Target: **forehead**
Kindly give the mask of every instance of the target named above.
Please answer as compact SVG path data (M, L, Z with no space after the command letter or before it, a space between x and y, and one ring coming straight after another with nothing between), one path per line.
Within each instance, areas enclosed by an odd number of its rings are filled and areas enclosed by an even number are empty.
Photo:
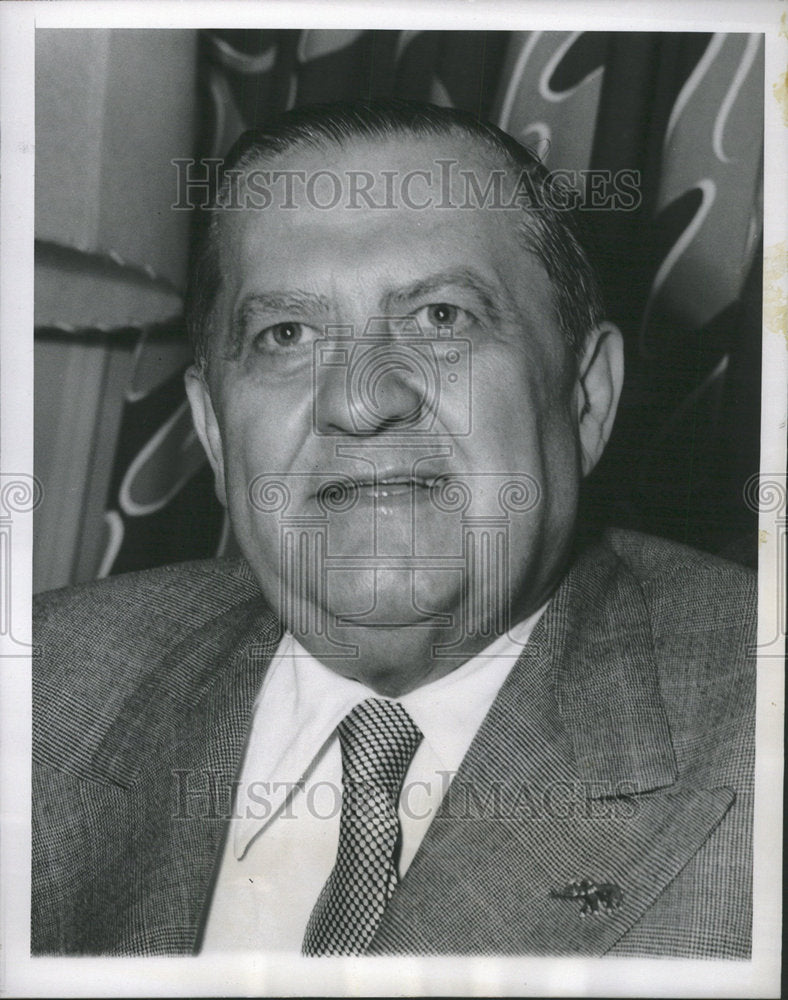
M296 148L274 158L263 158L248 166L239 188L238 209L222 212L221 264L225 287L231 299L258 290L268 291L292 285L323 295L341 297L354 287L358 294L373 297L375 289L416 282L434 273L465 269L478 272L517 308L525 303L545 316L553 314L549 281L539 261L523 247L520 234L524 213L516 206L505 208L517 179L479 143L461 134L434 136L400 135L384 139L355 139L342 145Z

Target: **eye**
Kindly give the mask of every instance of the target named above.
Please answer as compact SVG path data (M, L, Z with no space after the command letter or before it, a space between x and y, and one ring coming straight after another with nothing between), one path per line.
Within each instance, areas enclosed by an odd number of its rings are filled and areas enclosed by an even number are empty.
M266 352L276 352L311 345L320 334L318 330L305 324L293 321L288 321L275 324L260 331L255 338L255 343L259 350Z
M459 313L458 307L445 303L438 303L427 306L427 314L430 321L433 325L446 326L454 326Z
M456 328L462 326L470 318L470 314L465 310L449 303L440 302L428 304L417 310L414 316L422 330L432 327Z

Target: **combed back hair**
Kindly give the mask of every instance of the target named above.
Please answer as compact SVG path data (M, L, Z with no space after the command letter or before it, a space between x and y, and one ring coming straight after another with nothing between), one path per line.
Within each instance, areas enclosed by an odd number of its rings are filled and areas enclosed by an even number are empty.
M501 170L528 178L529 190L537 194L537 206L523 204L519 233L523 248L535 255L545 269L553 289L553 300L558 324L573 354L580 355L588 334L604 317L599 283L579 240L576 220L555 195L557 189L540 157L503 131L460 110L409 101L389 100L352 103L345 102L299 107L241 135L220 167L218 186L209 205L202 211L190 262L186 296L186 322L197 366L204 372L210 363L213 311L221 286L218 226L232 186L246 170L284 154L303 148L341 147L357 139L383 140L406 137L447 138L464 137L490 154Z

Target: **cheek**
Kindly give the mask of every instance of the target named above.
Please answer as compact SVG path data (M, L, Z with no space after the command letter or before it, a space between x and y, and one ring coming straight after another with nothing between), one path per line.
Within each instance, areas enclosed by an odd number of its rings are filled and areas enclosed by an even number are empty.
M253 386L244 385L240 380L227 388L224 399L221 424L227 476L232 478L242 473L257 474L275 469L281 462L283 444L288 438L285 427L276 421L275 414L283 412L270 397L270 393L265 393Z
M478 352L474 375L474 432L468 441L468 461L472 466L530 476L535 480L541 500L531 516L524 518L523 530L537 530L537 526L560 524L573 517L579 474L579 454L571 393L567 386L567 373L552 359L521 350L490 349Z
M225 425L226 431L224 436L226 461L226 474L230 483L237 484L238 477L249 474L257 474L263 470L255 467L262 463L269 464L269 444L264 423L258 418L243 414L233 414Z
M253 562L260 556L265 562L276 561L281 512L299 502L299 464L304 446L304 424L300 414L288 408L286 401L256 387L249 388L236 382L225 398L222 425L226 490L232 522L247 557Z
M259 413L251 413L243 407L231 407L228 411L224 431L226 493L230 517L236 539L260 582L266 599L276 608L278 600L278 592L275 588L279 561L279 539L282 490L277 484L282 466L282 459L276 452L276 438L268 421Z
M498 441L496 451L511 454L526 449L531 451L549 401L546 393L547 379L536 377L537 366L532 364L518 351L505 351L487 348L475 352L472 380L473 431L481 448L486 441Z

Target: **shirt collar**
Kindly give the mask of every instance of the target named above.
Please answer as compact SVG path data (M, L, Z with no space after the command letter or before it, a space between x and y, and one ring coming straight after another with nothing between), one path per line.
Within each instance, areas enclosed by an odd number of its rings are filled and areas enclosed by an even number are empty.
M233 844L236 857L242 857L252 840L279 812L296 784L304 778L325 751L339 723L356 705L370 697L382 697L364 684L340 675L310 655L290 633L285 633L272 661L255 704L254 716L240 780L239 794L252 787L264 788L269 808L265 819L245 817L242 800L233 825ZM535 625L544 610L544 606L457 669L397 699L409 713L447 773L454 775L500 688L526 644Z

